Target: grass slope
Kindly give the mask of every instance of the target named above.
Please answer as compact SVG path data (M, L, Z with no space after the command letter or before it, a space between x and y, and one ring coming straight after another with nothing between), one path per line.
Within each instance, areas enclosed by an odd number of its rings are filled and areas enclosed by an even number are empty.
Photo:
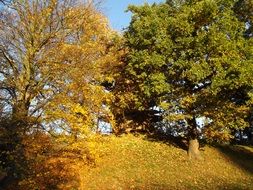
M141 190L153 190L157 189L161 190L176 189L233 189L237 190L244 189L253 189L253 148L240 146L215 148L206 146L201 152L204 160L198 161L192 161L188 160L186 151L164 143L145 140L144 137L135 137L131 135L127 135L119 138L113 137L106 137L102 139L102 143L99 143L96 148L97 152L100 156L97 160L96 167L89 169L83 171L81 189L100 190L126 190L130 189Z

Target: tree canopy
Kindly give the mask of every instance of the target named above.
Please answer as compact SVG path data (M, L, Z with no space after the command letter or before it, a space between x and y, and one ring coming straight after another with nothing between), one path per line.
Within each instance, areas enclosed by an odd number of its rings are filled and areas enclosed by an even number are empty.
M115 34L108 26L107 20L99 10L91 3L82 3L78 1L66 0L46 0L40 1L27 0L23 1L12 1L3 8L0 17L0 86L1 120L1 144L6 150L1 153L1 157L9 162L1 162L2 166L10 176L21 178L30 174L32 181L37 179L32 175L43 172L37 167L38 157L33 153L37 151L41 158L45 158L45 162L56 157L65 158L64 151L75 155L75 159L90 157L91 154L87 144L91 136L96 133L99 119L104 118L109 118L110 112L106 107L110 100L110 96L101 84L105 75L105 69L116 61L113 48L111 48ZM46 154L51 151L52 157ZM29 166L37 166L34 169ZM31 138L34 142L31 145ZM39 145L44 142L44 146Z
M159 109L164 116L163 118L171 123L180 121L184 123L186 135L191 139L195 139L199 134L196 118L204 118L205 128L201 130L206 138L225 141L231 137L230 133L233 128L245 128L248 124L246 117L248 116L250 95L252 88L252 41L250 31L252 27L250 18L251 14L249 6L239 6L238 2L243 4L247 2L200 0L196 1L170 1L166 3L138 6L130 6L129 10L133 14L131 22L125 33L126 45L129 50L124 71L129 83L133 85L131 92L133 97L131 100L134 106L130 109L145 110Z

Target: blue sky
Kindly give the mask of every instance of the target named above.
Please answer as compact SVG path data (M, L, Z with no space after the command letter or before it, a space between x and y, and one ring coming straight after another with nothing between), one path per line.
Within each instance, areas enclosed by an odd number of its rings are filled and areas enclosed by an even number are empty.
M131 14L128 12L127 14L125 11L127 8L129 4L140 5L144 3L145 2L149 3L160 2L165 2L162 0L105 0L102 6L104 8L102 8L104 13L109 19L111 25L113 29L120 31L122 31L123 28L127 27L131 18Z

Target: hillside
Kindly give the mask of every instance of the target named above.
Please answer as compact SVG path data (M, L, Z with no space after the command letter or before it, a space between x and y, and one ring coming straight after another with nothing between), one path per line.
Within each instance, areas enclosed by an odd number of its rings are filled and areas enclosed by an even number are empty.
M171 189L253 189L253 149L249 147L239 146L221 147L217 148L206 146L201 151L203 158L201 161L192 161L188 160L186 151L165 143L147 140L143 137L136 137L129 135L118 138L114 137L107 137L103 138L96 148L100 151L95 153L101 156L97 160L94 168L83 171L81 189L101 190L112 189L118 190L133 189L139 190L140 189L158 189L162 190Z

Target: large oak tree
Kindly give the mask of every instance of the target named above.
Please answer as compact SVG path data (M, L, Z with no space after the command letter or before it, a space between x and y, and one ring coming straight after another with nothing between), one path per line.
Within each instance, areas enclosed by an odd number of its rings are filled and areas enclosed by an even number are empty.
M252 16L248 6L240 6L245 2L229 1L195 0L197 1L170 1L156 5L130 6L129 9L133 14L131 23L125 33L126 45L129 49L124 72L127 79L127 84L132 84L131 91L133 98L129 101L133 104L132 110L160 110L169 123L183 122L185 126L185 133L189 140L189 152L191 157L199 157L197 138L201 135L196 119L201 118L206 121L202 135L206 138L218 141L226 141L231 137L230 133L232 128L243 128L248 125L245 119L248 115L249 108L246 104L250 98L249 93L252 89L253 72L252 55L252 37L249 32L252 27L250 19Z

